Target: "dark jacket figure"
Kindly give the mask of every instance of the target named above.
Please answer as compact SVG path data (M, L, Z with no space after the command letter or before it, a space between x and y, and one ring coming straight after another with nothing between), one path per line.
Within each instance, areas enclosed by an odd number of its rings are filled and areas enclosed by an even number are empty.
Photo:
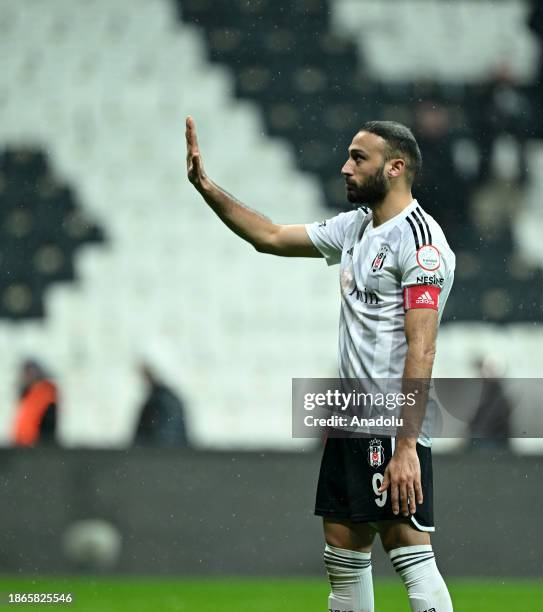
M500 379L496 378L487 378L483 380L483 388L479 404L476 412L470 423L470 430L473 438L489 439L500 444L507 444L510 433L510 422L511 404L506 394Z
M56 385L52 382L42 366L34 360L28 360L23 363L20 378L20 397L16 414L13 433L14 443L20 446L31 446L41 443L55 443L57 400L58 396Z
M477 362L480 378L483 386L478 406L469 424L469 428L471 439L471 448L486 449L508 448L511 433L510 420L512 409L511 403L506 393L502 379L502 375L498 366L488 359Z
M184 415L184 405L180 398L168 387L157 379L147 366L142 366L142 373L147 383L149 391L143 406L136 433L136 444L141 445L170 446L183 447L188 445Z

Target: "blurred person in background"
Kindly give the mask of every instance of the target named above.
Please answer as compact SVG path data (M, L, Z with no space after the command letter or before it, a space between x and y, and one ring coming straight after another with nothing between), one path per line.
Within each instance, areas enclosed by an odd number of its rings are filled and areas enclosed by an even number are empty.
M37 360L29 359L22 363L19 378L19 400L16 413L13 431L14 444L18 446L34 446L38 444L50 444L55 442L57 415L58 394L57 387L43 366Z
M539 0L532 0L532 7L528 22L529 27L534 33L538 40L540 48L539 63L534 91L535 95L535 104L540 106L543 101L543 15L543 3ZM543 123L540 116L537 119L537 128L541 137L543 130Z
M189 445L186 428L184 403L176 393L159 379L148 364L142 363L139 368L140 373L145 383L147 395L142 407L135 438L135 445L187 447Z
M437 405L426 393L433 366L438 325L453 282L455 258L438 223L423 210L411 192L414 177L420 172L423 157L410 129L393 121L373 121L365 123L354 136L341 171L352 210L320 222L292 225L276 224L239 202L205 175L193 120L186 118L187 178L225 225L260 252L287 257L323 257L329 265L340 264L341 308L339 335L339 367L341 379L402 380L402 390L415 384L419 399L413 409L401 411L403 423L394 436L340 438L329 435L324 448L314 514L322 517L325 537L324 559L331 587L327 609L339 612L374 612L374 603L371 555L377 533L395 569L405 585L412 612L452 612L453 606L445 583L437 567L429 533L433 531L432 470L430 422L435 418ZM253 163L246 172L266 174L256 150Z
M414 132L420 147L425 153L425 162L416 179L414 189L418 197L424 204L425 210L447 228L449 233L454 239L453 247L458 248L461 243L469 199L468 182L462 175L454 160L454 146L456 138L452 124L451 112L446 106L436 101L421 102L415 107L414 116L415 123Z
M478 359L474 364L482 384L482 389L480 399L474 414L469 423L470 445L470 450L488 450L507 449L509 445L509 440L511 433L510 420L512 405L503 385L504 366L495 358L488 356Z
M507 64L502 64L490 74L488 81L480 86L473 105L472 118L473 134L479 150L479 169L477 178L479 183L483 184L494 178L493 163L495 159L495 143L502 136L509 136L514 143L516 150L515 167L509 170L510 176L517 186L521 187L525 185L527 178L526 142L529 135L534 126L531 102L527 94L521 90L516 82L512 71Z

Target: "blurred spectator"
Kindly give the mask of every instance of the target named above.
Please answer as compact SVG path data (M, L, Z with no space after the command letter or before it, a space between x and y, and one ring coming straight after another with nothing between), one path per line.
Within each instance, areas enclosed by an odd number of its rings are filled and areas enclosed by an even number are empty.
M532 123L531 103L529 97L516 84L512 73L508 66L504 64L493 73L487 83L481 86L473 108L472 122L475 139L479 147L480 159L478 178L479 184L488 181L493 175L494 148L497 139L501 136L508 135L512 137L517 147L516 166L508 172L515 177L518 185L524 185L527 177L526 142Z
M145 381L148 391L147 397L143 405L136 433L135 444L140 445L169 446L188 447L188 442L184 414L184 404L177 394L159 380L147 364L140 365L140 371Z
M495 359L490 357L477 360L475 364L482 383L482 390L478 406L469 424L469 429L471 440L471 449L476 450L489 450L504 449L509 447L510 427L511 403L504 389L503 381L504 367Z
M22 364L19 383L19 402L15 419L13 435L15 444L21 446L31 446L44 443L54 443L56 429L58 394L56 386L41 364L35 360L29 359Z
M536 84L536 92L538 90L541 98L541 93L540 88L543 83L543 3L539 0L532 0L532 8L529 19L528 24L538 39L540 46L540 52L539 67L536 79L537 79Z
M466 182L456 165L453 150L455 139L450 112L447 107L437 102L422 102L415 108L414 121L414 131L423 155L423 163L422 170L415 183L414 194L424 207L439 223L447 228L453 247L458 247L458 241L463 234L462 229L466 226L465 218L468 205L468 192Z

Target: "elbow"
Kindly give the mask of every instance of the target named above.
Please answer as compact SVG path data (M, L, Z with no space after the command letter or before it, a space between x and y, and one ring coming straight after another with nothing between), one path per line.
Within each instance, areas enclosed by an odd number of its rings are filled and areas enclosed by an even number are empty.
M436 354L436 348L435 343L431 345L413 347L409 347L408 350L413 358L420 362L433 364Z
M421 361L429 364L433 364L436 354L436 350L435 346L428 346L421 349L419 357Z
M260 253L271 254L277 254L278 251L277 246L277 231L271 231L267 233L267 234L252 242L252 244L255 250Z
M436 350L435 347L427 349L424 353L424 357L425 361L431 365L433 365L435 358L436 354Z
M260 253L271 254L275 253L272 247L269 243L259 242L255 242L257 243L253 243L253 246L256 251Z

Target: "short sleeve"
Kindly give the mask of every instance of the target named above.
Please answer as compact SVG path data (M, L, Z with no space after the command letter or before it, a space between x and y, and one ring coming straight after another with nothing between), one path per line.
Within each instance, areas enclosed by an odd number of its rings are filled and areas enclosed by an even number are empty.
M402 244L400 255L400 261L401 283L402 288L409 287L415 285L435 285L441 289L449 272L447 261L448 245L444 245L440 248L440 244L425 244L417 248L413 241L412 236L410 241L408 234Z
M309 237L315 246L325 258L328 265L338 264L340 262L347 229L356 217L357 211L348 211L350 212L341 213L329 219L319 222L307 224L305 226Z

